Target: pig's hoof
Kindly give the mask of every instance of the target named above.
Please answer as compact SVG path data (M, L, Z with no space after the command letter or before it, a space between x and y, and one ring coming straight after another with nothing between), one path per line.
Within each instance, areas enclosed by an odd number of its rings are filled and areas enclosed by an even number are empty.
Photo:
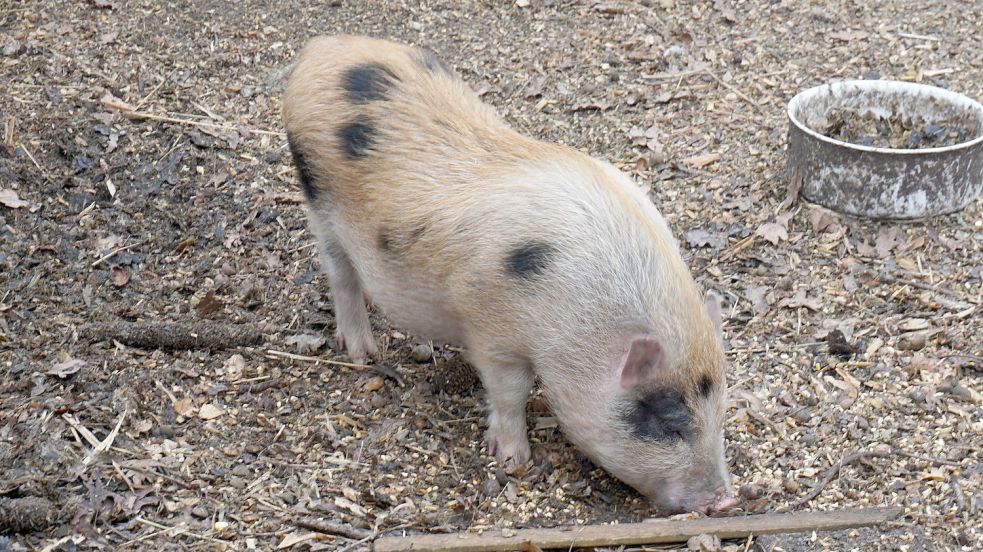
M488 440L489 448L489 452L495 455L499 462L506 465L523 465L531 458L530 446L527 439L514 439L510 441L504 441L494 436L490 431Z
M353 363L358 364L367 364L370 358L377 354L378 350L373 338L370 334L361 338L350 340L339 330L336 334L339 349L345 349Z

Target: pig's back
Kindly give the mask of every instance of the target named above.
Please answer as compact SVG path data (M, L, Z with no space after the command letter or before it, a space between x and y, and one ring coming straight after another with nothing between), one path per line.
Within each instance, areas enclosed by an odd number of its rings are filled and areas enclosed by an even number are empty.
M499 346L527 349L551 331L590 333L623 319L645 322L652 293L675 294L669 301L692 303L691 279L658 212L622 175L578 152L528 139L508 129L465 83L432 54L407 46L357 37L325 37L307 44L293 73L284 101L284 116L291 143L300 150L310 178L304 191L315 218L330 226L354 264L367 294L397 325L424 336L470 345L476 339L498 342Z

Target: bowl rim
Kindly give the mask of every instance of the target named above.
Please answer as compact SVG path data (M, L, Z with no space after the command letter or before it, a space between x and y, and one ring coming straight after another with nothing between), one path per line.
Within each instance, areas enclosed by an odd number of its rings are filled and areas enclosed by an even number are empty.
M853 79L825 83L801 91L788 102L786 113L793 125L813 138L838 146L861 151L891 155L919 155L957 151L983 143L983 133L971 140L948 146L925 148L889 148L859 145L831 138L811 128L796 117L793 112L802 103L826 90L836 90L853 86L860 88L885 91L892 88L916 91L941 99L953 104L961 104L978 112L983 121L983 105L969 97L943 88L925 84L890 80L865 80Z

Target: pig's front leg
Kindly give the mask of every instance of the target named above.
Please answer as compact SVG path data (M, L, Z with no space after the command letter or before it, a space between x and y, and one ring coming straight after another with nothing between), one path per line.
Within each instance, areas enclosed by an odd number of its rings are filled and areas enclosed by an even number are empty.
M471 351L469 360L477 369L486 392L490 408L487 438L490 453L495 455L500 462L517 465L526 463L530 457L530 448L527 436L525 407L535 380L534 374L528 362L515 356Z

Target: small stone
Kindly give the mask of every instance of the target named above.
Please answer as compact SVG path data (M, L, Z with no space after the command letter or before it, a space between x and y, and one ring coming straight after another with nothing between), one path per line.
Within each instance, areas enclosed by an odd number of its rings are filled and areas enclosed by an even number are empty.
M923 349L926 345L926 334L921 332L913 332L901 336L896 347L900 350L909 351L917 351Z
M482 485L482 492L485 496L494 498L500 494L502 487L496 479L487 479Z
M2 51L4 56L13 56L20 52L21 48L21 44L16 41L11 41L4 46Z
M689 551L704 552L717 552L721 550L721 543L718 536L709 534L701 534L690 538L687 542L687 547Z
M433 348L428 344L427 343L414 345L411 351L411 357L416 362L421 363L429 361L433 355Z
M191 511L191 515L199 519L203 519L209 516L208 510L201 506L195 506Z
M245 480L240 477L232 476L227 480L230 486L236 489L244 489L247 484Z
M421 430L426 429L429 425L429 421L425 417L417 415L413 419L413 424L416 429Z
M746 500L754 500L759 498L763 495L764 491L760 485L752 484L746 484L741 487L739 491L739 496Z
M377 409L385 407L391 401L381 394L373 394L369 402L372 406L372 407Z
M296 504L297 500L296 496L292 493L288 491L280 493L281 500L286 504L291 506Z
M801 487L799 483L793 480L787 479L783 481L783 486L785 490L789 493L794 494L798 493L800 491Z
M367 392L372 392L376 391L380 389L384 386L384 379L380 376L374 376L366 382L363 389Z
M252 470L248 467L242 464L238 464L231 471L231 475L242 477L248 477L252 475Z
M245 445L244 450L246 452L254 455L258 455L262 451L262 447L253 443Z

